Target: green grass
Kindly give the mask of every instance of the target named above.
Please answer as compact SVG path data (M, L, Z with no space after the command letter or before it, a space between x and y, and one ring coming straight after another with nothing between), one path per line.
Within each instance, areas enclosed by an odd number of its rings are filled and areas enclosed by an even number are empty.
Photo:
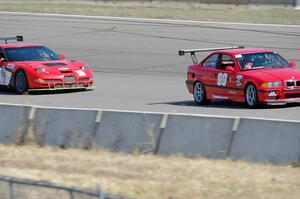
M161 3L134 3L130 2L124 3L78 3L55 0L49 2L45 0L37 2L31 1L17 1L9 2L0 0L1 4L0 11L26 12L43 13L54 13L71 14L84 15L107 16L145 17L150 18L173 19L195 20L204 21L217 21L240 22L265 23L292 24L300 24L300 11L290 7L268 7L264 6L258 7L236 6L232 5L231 6L195 4Z

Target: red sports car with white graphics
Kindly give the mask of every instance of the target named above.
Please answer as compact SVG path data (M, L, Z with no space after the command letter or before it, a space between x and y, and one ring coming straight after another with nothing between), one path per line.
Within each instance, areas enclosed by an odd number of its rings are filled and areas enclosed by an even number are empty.
M93 75L91 70L87 64L81 61L72 61L66 60L64 55L58 55L50 49L40 44L25 44L21 43L11 44L7 44L7 41L14 40L23 41L23 36L12 37L0 38L0 41L5 41L5 44L0 44L0 85L15 89L19 93L36 90L51 90L74 89L91 89L93 86Z
M194 63L188 67L186 84L189 92L193 94L195 102L200 105L205 104L215 99L222 99L246 103L249 108L254 108L261 104L285 104L289 102L300 102L300 70L296 70L296 64L294 61L288 62L276 52L264 49L247 49L242 46L235 47L214 48L206 49L199 49L179 50L179 56L190 53ZM214 51L200 62L197 61L196 52L204 52L207 51Z

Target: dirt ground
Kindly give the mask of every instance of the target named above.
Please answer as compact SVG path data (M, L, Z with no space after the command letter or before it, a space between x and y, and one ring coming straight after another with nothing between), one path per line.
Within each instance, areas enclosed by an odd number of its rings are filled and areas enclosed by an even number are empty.
M101 187L104 192L119 195L123 195L141 199L168 198L172 196L175 198L221 198L225 199L238 198L285 198L294 199L299 198L300 192L300 168L289 166L279 166L249 163L242 161L220 160L210 160L203 158L190 159L179 156L172 156L168 157L148 155L113 153L107 151L97 150L62 149L56 148L32 146L10 146L0 145L0 175L31 179L32 180L42 180L64 185L81 187L95 190L97 186Z

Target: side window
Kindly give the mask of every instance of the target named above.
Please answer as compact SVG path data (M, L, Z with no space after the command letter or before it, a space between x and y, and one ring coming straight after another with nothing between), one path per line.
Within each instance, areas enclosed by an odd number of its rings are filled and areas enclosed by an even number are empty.
M231 55L223 54L222 54L221 58L221 62L219 64L217 68L221 70L225 70L226 68L226 66L230 66L234 67L234 63L233 59Z
M5 58L4 53L2 48L0 48L0 59L3 58Z
M204 66L202 67L211 68L215 68L217 67L218 57L219 59L219 54L214 54L212 55L205 60L202 65Z

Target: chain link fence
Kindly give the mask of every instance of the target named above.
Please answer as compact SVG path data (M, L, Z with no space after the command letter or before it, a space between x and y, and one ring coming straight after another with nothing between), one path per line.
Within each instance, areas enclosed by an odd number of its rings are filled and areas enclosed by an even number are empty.
M0 198L3 199L129 199L129 198L118 196L113 196L105 193L99 189L95 191L80 188L76 187L71 187L63 186L47 182L27 180L14 178L15 177L0 176Z

